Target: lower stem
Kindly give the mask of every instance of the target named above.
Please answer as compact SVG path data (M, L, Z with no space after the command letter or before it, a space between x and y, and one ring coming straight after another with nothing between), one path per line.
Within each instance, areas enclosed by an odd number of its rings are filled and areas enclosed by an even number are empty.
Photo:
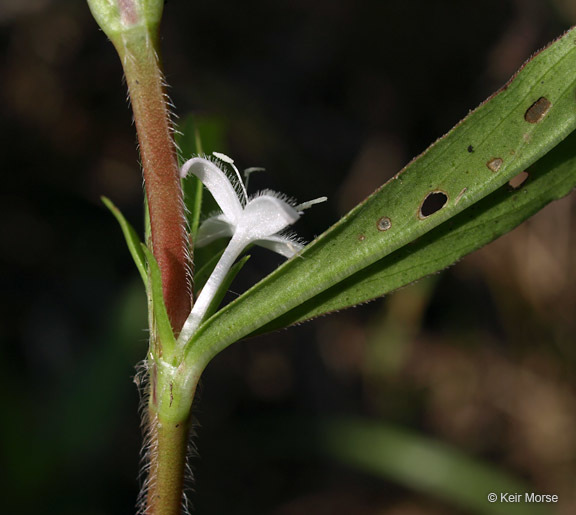
M162 420L159 415L151 410L149 415L150 461L146 506L143 514L148 515L181 515L182 509L183 491L188 443L190 425L189 418L180 422Z

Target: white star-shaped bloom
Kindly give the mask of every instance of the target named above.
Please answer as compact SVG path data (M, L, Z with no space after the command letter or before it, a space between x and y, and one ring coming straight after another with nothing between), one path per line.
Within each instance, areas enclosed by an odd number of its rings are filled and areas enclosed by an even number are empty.
M271 191L264 191L251 198L248 197L239 173L232 160L223 154L213 153L216 157L232 166L240 181L236 189L225 172L213 161L200 157L191 158L181 167L180 176L185 177L191 173L201 181L215 199L222 212L209 218L200 225L197 235L195 245L200 247L206 245L219 238L230 237L230 241L195 302L194 306L180 333L179 341L185 342L191 337L202 321L211 302L234 262L248 245L255 244L265 247L287 257L291 257L304 247L292 238L280 233L285 229L296 222L304 209L316 203L324 201L325 197L295 206L280 195Z

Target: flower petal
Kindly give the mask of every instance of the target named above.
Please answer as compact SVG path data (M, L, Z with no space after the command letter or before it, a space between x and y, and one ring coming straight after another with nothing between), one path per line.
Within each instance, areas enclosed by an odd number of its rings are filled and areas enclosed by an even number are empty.
M230 222L236 224L242 213L242 206L232 184L226 174L217 166L212 162L204 158L197 157L186 161L182 167L180 173L181 178L185 177L190 173L196 175L213 196L223 213Z
M263 239L273 235L284 229L298 220L300 213L282 199L267 194L256 197L250 200L244 209L241 217L236 226L236 232L244 235L248 240L253 241Z
M273 235L266 238L254 241L255 244L273 251L289 259L305 247L305 246L289 237L277 235Z
M229 237L233 236L234 231L234 227L222 213L205 220L200 226L197 233L195 243L195 247L202 247L211 243L215 240L221 238Z

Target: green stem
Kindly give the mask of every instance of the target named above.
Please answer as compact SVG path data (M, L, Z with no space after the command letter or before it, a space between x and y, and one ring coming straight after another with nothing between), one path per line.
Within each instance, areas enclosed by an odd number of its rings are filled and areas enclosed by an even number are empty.
M185 420L178 422L163 419L151 410L150 415L150 438L151 439L149 481L144 515L180 515L182 507L182 496L186 462L187 447L189 432L189 421Z
M190 412L198 381L203 368L199 359L191 366L174 367L160 360L150 362L150 390L148 426L149 454L150 459L146 495L146 503L143 513L147 515L179 515L181 511L190 423Z

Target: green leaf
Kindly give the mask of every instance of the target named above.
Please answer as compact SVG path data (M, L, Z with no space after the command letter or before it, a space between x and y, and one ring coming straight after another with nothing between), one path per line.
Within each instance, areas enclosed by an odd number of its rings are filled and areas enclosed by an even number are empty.
M375 264L368 272L375 272L381 260L399 251L398 257L408 257L426 234L448 221L446 230L458 215L476 218L487 209L485 204L474 205L492 194L556 146L576 128L576 47L574 40L576 29L573 29L528 61L511 81L391 180L296 256L204 323L196 333L189 346L192 360L201 353L206 360L233 342L260 329L291 310L341 283L350 288L357 278L342 282ZM378 285L368 281L365 292L355 291L356 298L371 298L446 266L455 258L480 246L469 242L456 254L444 243L437 247L437 266L427 266L389 287L380 280ZM439 209L428 209L428 195L436 193L447 202ZM535 190L536 205L524 211L524 218L541 207L540 192ZM325 307L330 310L350 303L342 299ZM513 217L514 202L510 202L503 218ZM515 225L518 220L499 231L495 230L492 239ZM288 323L306 318L306 314L296 314ZM551 194L554 199L567 191L563 189ZM319 298L310 302L321 304L327 299ZM320 314L310 306L313 317ZM451 258L438 257L453 253ZM526 187L523 192L534 191Z
M300 465L318 457L338 462L353 470L403 487L416 494L421 494L441 500L454 509L445 512L452 513L458 508L457 513L495 515L541 515L555 513L555 507L524 502L524 493L536 491L530 484L517 478L494 465L463 452L454 446L397 425L359 417L343 416L338 417L266 416L245 418L234 426L234 431L226 430L219 437L222 452L229 456L242 449L244 454L254 456L255 462L290 459ZM522 493L522 503L489 503L488 493Z
M192 174L182 180L183 195L186 209L189 232L193 242L197 232L201 215L203 192L203 186L200 180ZM203 153L201 140L198 127L193 116L188 116L184 121L177 134L176 142L180 152L180 166L193 155L199 155Z
M319 450L339 461L377 476L392 480L409 488L439 497L474 513L490 515L540 515L552 513L548 507L524 502L524 492L531 492L529 488L495 468L473 459L442 443L390 425L359 419L347 418L322 420L315 428ZM517 504L500 502L500 493L521 493L522 502ZM488 502L489 493L497 493L498 502Z
M152 337L152 342L160 341L162 346L162 352L165 360L169 360L174 354L176 347L176 342L164 301L163 294L161 273L158 264L151 251L142 243L141 248L146 257L149 271L149 277L148 294L151 301L153 316L150 322Z
M145 243L151 245L151 231L150 214L148 202L146 194L146 190L144 188L144 215Z
M105 197L101 197L102 201L115 217L119 223L129 250L145 285L146 285L148 280L147 277L145 257L141 246L142 244L136 232L132 226L124 217L118 208L113 204L111 200Z
M511 230L549 203L570 193L576 185L576 131L552 151L528 169L528 179L516 190L507 184L458 215L421 237L410 245L398 250L325 291L259 329L258 334L304 321L326 313L335 311L374 299L451 265L466 255Z
M191 241L195 241L196 236L200 222L201 216L203 193L203 186L200 180L196 176L190 175L182 180L182 185L186 208L186 215Z

